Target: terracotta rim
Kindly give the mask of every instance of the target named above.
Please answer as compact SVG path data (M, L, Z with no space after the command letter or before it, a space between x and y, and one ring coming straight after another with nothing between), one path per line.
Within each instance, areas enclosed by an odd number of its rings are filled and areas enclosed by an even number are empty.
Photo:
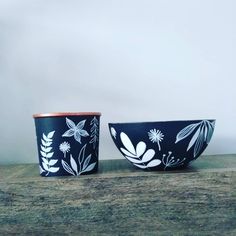
M101 113L99 112L56 112L54 113L46 113L34 114L33 117L34 118L53 117L57 117L70 116L101 116Z

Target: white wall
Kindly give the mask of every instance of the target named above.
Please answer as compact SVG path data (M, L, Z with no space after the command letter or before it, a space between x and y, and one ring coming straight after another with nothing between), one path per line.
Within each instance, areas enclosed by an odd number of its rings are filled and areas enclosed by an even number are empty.
M42 112L65 111L102 111L102 118L100 155L102 159L123 158L112 143L106 124L111 121L135 121L181 119L216 118L217 122L214 136L205 154L236 153L236 84L235 80L236 38L236 1L232 0L119 0L115 1L107 0L0 0L0 104L1 111L0 132L0 163L37 162L34 128L32 114Z

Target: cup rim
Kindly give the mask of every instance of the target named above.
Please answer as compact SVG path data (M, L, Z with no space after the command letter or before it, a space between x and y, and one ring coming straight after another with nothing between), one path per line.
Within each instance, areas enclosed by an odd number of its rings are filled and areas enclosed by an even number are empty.
M53 112L51 113L43 113L33 114L33 118L40 118L51 117L55 117L72 116L101 116L101 113L99 112Z

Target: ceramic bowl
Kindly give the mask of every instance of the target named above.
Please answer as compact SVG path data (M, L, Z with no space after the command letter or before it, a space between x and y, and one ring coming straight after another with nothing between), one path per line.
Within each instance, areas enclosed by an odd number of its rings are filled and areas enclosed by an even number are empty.
M173 121L148 122L126 123L109 123L109 130L112 138L115 144L124 157L135 166L142 169L151 170L166 170L177 169L185 167L191 162L199 157L206 148L212 137L215 125L215 120L212 119L208 120L195 120Z

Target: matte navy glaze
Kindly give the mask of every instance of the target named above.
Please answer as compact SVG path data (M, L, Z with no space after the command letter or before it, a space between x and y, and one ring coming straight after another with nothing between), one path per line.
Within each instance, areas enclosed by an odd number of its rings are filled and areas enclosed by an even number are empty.
M197 159L205 149L209 143L214 131L215 124L215 120L189 120L187 121L175 121L153 122L122 123L109 123L109 130L112 138L115 144L124 157L137 167L146 170L166 170L177 169L185 167L192 161Z
M38 117L35 117L35 126L36 130L39 164L40 172L41 176L63 176L72 175L77 176L83 174L89 174L97 172L98 166L99 140L99 133L100 115L71 115L66 116Z

